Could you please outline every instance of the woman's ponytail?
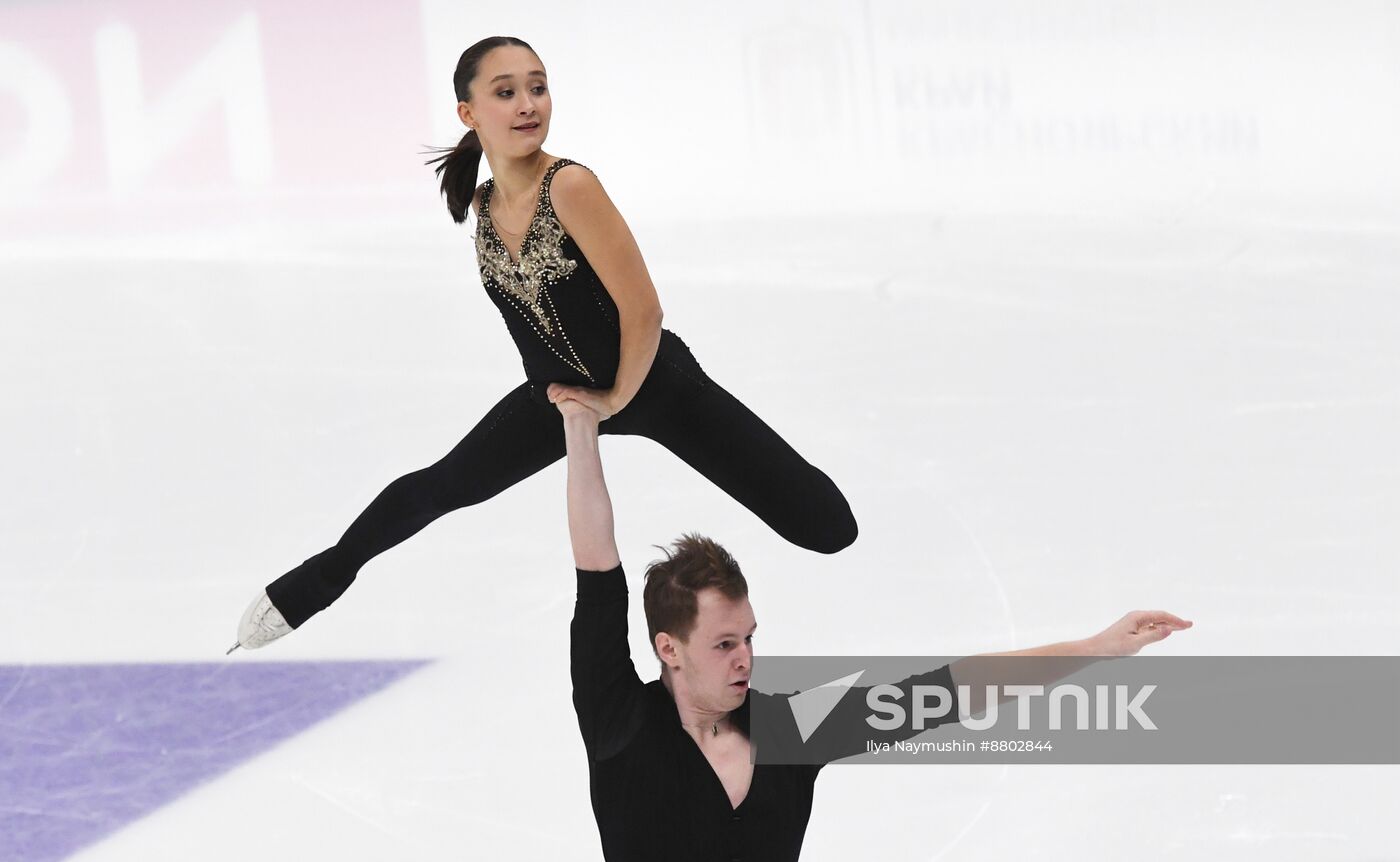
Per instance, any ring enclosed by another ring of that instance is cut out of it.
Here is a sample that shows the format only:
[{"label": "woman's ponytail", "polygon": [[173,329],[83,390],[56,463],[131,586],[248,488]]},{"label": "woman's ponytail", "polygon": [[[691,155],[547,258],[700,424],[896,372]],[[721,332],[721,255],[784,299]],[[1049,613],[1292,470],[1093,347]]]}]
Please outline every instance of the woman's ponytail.
[{"label": "woman's ponytail", "polygon": [[475,192],[481,157],[483,153],[476,131],[472,129],[466,133],[454,148],[437,148],[442,154],[429,160],[425,164],[439,163],[434,172],[441,177],[440,191],[446,199],[449,211],[454,221],[459,224],[463,223]]}]

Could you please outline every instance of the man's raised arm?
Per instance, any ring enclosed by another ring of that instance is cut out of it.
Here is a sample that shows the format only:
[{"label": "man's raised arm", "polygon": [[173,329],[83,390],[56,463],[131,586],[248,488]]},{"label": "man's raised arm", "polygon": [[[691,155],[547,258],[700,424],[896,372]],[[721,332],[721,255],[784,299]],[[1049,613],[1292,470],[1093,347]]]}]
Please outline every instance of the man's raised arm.
[{"label": "man's raised arm", "polygon": [[603,473],[599,449],[598,426],[600,418],[597,413],[580,402],[565,398],[557,404],[564,421],[567,456],[567,504],[569,529],[575,564],[581,570],[603,572],[616,568],[620,563],[614,532],[613,512]]},{"label": "man's raised arm", "polygon": [[570,629],[570,665],[574,704],[585,745],[590,757],[599,762],[622,750],[631,739],[641,714],[643,685],[631,660],[627,634],[627,587],[615,541],[612,508],[603,475],[598,438],[599,415],[581,402],[565,398],[555,403],[563,417],[567,457],[567,505],[569,529],[577,577],[577,599]]}]

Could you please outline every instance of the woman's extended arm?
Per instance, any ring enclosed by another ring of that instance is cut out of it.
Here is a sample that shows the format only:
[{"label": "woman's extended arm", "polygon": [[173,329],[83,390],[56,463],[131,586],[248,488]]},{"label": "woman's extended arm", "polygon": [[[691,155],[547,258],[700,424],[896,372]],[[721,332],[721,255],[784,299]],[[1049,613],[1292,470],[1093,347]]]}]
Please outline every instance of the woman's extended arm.
[{"label": "woman's extended arm", "polygon": [[565,387],[567,396],[587,404],[606,418],[622,410],[633,398],[648,375],[659,345],[663,314],[658,297],[636,242],[625,221],[591,170],[561,170],[553,179],[550,193],[555,212],[564,230],[573,238],[604,285],[618,309],[621,334],[619,363],[613,386],[607,390],[595,390],[584,387]]}]

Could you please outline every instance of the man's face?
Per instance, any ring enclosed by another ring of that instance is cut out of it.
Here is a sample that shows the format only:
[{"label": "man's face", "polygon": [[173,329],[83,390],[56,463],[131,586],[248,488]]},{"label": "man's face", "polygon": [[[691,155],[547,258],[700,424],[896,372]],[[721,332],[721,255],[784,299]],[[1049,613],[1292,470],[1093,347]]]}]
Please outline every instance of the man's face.
[{"label": "man's face", "polygon": [[736,599],[726,598],[717,588],[707,588],[697,593],[698,614],[695,627],[685,643],[676,643],[677,654],[681,664],[679,671],[695,706],[707,710],[730,711],[739,707],[745,699],[752,667],[752,640],[756,625],[754,614],[747,597]]}]

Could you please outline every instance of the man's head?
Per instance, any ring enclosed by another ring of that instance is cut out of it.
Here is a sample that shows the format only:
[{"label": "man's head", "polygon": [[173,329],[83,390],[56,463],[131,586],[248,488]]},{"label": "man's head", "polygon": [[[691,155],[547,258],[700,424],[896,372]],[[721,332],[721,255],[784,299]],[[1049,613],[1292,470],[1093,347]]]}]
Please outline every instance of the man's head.
[{"label": "man's head", "polygon": [[643,601],[652,646],[663,667],[663,676],[674,694],[682,691],[693,706],[706,710],[727,711],[737,708],[745,698],[752,665],[752,638],[756,623],[749,601],[746,581],[733,557],[713,540],[694,534],[685,534],[666,550],[666,558],[651,564],[646,571]]}]

